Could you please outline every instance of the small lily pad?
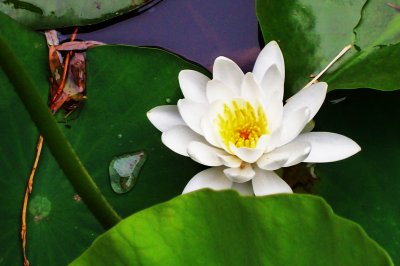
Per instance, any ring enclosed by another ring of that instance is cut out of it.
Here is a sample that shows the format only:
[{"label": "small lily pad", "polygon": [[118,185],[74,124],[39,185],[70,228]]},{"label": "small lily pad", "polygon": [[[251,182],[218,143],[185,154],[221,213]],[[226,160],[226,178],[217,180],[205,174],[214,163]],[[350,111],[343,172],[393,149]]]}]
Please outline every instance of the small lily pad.
[{"label": "small lily pad", "polygon": [[51,29],[63,27],[88,25],[98,23],[124,14],[130,11],[136,10],[153,1],[154,0],[92,0],[88,1],[72,0],[66,1],[28,0],[24,1],[10,0],[2,0],[0,3],[0,11],[6,14],[21,23],[33,29]]}]

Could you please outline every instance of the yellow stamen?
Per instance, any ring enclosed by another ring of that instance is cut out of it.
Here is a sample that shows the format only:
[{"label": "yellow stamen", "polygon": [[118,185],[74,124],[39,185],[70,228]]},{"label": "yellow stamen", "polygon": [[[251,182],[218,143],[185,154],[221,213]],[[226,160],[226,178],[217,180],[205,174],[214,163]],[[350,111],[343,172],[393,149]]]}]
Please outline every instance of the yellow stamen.
[{"label": "yellow stamen", "polygon": [[222,114],[218,114],[218,123],[220,136],[223,142],[228,149],[231,143],[239,148],[242,147],[255,148],[260,137],[268,133],[267,130],[267,118],[261,106],[256,109],[247,101],[239,104],[236,100],[233,100],[230,107],[228,104],[224,104]]}]

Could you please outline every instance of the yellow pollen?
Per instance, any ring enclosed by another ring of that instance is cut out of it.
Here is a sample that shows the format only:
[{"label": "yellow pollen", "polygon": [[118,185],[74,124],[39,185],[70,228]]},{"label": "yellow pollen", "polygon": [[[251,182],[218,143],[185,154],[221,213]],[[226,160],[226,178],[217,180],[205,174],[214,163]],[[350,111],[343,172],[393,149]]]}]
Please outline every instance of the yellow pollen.
[{"label": "yellow pollen", "polygon": [[223,113],[218,115],[218,123],[220,136],[223,142],[228,149],[231,143],[235,145],[238,148],[242,147],[255,148],[260,137],[268,133],[267,130],[267,119],[262,107],[258,106],[257,110],[247,101],[239,105],[237,101],[233,100],[231,106],[224,104],[224,108]]}]

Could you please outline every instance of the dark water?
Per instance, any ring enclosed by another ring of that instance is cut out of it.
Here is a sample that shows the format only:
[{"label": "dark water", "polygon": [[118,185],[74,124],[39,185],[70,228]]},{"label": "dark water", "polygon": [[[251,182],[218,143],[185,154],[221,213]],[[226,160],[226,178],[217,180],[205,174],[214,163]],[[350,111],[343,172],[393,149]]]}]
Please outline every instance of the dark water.
[{"label": "dark water", "polygon": [[185,57],[210,69],[216,57],[222,55],[230,58],[236,62],[246,71],[251,71],[255,59],[260,49],[258,41],[258,32],[254,0],[220,0],[216,1],[208,0],[164,0],[138,15],[92,32],[79,34],[80,39],[101,41],[111,44],[126,44],[142,46],[159,46]]}]

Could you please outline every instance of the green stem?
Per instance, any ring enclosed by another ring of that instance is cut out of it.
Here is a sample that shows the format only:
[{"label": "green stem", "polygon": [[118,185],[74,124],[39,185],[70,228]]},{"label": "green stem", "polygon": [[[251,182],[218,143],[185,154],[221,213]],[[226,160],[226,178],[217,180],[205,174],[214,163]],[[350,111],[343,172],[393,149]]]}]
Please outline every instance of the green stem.
[{"label": "green stem", "polygon": [[4,37],[0,33],[0,65],[13,85],[18,95],[28,111],[33,121],[40,131],[48,147],[61,168],[73,186],[76,191],[87,205],[89,209],[100,222],[106,230],[122,220],[105,198],[75,153],[70,144],[56,122],[48,107],[41,98],[32,80],[25,70],[23,65],[17,56],[13,53]]}]

